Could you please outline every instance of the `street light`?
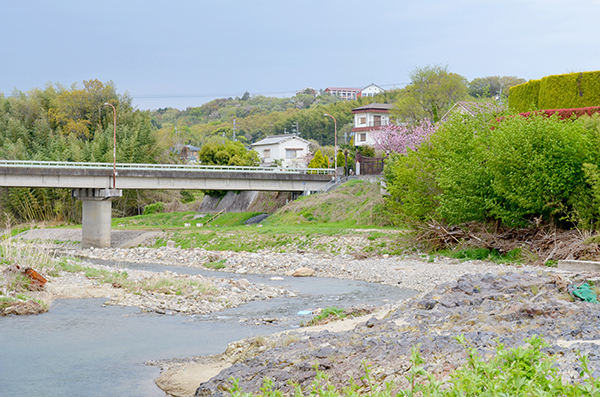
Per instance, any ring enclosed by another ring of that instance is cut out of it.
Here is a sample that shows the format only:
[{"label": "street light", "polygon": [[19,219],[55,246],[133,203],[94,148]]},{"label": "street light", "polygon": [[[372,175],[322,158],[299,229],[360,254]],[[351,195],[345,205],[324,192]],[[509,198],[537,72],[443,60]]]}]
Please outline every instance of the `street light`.
[{"label": "street light", "polygon": [[113,108],[114,122],[113,126],[114,132],[113,153],[113,189],[116,189],[116,111],[115,106],[109,103],[104,103],[105,106],[110,106]]},{"label": "street light", "polygon": [[337,183],[337,121],[334,116],[328,114],[324,114],[324,116],[329,117],[331,117],[334,121],[334,155],[335,173],[335,179]]}]

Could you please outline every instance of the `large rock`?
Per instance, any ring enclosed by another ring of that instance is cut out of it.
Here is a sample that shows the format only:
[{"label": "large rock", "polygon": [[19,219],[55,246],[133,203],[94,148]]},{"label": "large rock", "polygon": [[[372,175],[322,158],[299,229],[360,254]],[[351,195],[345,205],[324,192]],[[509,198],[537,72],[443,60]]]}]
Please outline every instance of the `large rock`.
[{"label": "large rock", "polygon": [[292,272],[291,276],[292,275],[294,277],[309,277],[313,276],[314,272],[314,270],[306,267],[301,267]]}]

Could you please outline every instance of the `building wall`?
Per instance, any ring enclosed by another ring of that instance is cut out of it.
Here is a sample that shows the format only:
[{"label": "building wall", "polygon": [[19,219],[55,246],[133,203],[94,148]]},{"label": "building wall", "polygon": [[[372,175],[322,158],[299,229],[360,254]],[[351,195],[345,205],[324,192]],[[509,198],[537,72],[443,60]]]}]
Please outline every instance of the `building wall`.
[{"label": "building wall", "polygon": [[383,93],[384,91],[378,87],[376,86],[369,86],[367,87],[361,91],[361,96],[367,96],[371,97],[377,94]]},{"label": "building wall", "polygon": [[[372,127],[376,127],[389,124],[389,113],[367,112],[362,112],[360,113],[355,113],[354,118],[354,128]],[[380,116],[380,121],[378,124],[376,121],[376,116]]]},{"label": "building wall", "polygon": [[[282,164],[284,167],[295,168],[306,168],[304,161],[304,157],[309,153],[309,144],[299,139],[291,139],[284,142],[267,145],[262,145],[253,148],[258,152],[261,161],[261,165],[265,166],[269,166],[276,160],[283,160]],[[287,150],[295,150],[295,157],[287,157]],[[270,158],[265,158],[264,150],[270,150]]]},{"label": "building wall", "polygon": [[[353,130],[354,134],[354,142],[355,146],[373,146],[375,142],[373,140],[371,134],[371,130],[376,129],[381,126],[389,125],[390,121],[389,117],[389,113],[384,113],[368,111],[357,113],[354,114],[354,126]],[[378,120],[376,116],[381,117]]]}]

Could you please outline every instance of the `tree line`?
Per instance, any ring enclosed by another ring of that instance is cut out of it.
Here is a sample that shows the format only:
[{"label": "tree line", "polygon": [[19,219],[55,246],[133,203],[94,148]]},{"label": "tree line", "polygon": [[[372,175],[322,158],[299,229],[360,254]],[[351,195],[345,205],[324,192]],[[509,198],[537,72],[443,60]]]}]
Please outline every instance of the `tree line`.
[{"label": "tree line", "polygon": [[306,91],[289,98],[276,98],[246,93],[241,97],[216,99],[197,107],[190,107],[184,110],[169,108],[159,109],[151,112],[153,126],[166,136],[178,142],[201,146],[213,136],[223,136],[233,139],[235,119],[235,138],[245,144],[255,142],[267,136],[299,132],[301,137],[325,146],[334,144],[333,121],[322,114],[332,114],[337,119],[338,133],[338,142],[350,142],[353,120],[352,109],[373,102],[393,104],[392,116],[399,123],[414,123],[426,117],[434,122],[439,120],[456,101],[467,100],[485,101],[496,97],[500,100],[505,99],[511,86],[524,83],[524,79],[511,76],[491,76],[473,79],[470,83],[464,76],[450,72],[448,66],[434,65],[417,68],[410,73],[411,83],[404,88],[392,90],[376,96],[347,101],[327,93],[316,96]]},{"label": "tree line", "polygon": [[[0,159],[21,160],[92,162],[113,162],[113,108],[104,104],[113,104],[117,113],[117,141],[116,154],[119,162],[130,163],[152,163],[173,161],[173,157],[169,155],[168,144],[160,141],[157,133],[153,129],[149,112],[133,109],[131,97],[118,94],[113,82],[103,83],[97,80],[83,81],[83,86],[48,85],[43,89],[35,89],[28,92],[15,91],[10,98],[0,94]],[[3,188],[0,195],[0,204],[6,221],[58,220],[63,221],[79,221],[81,205],[71,198],[70,191],[57,189]],[[121,215],[129,215],[139,212],[145,203],[153,200],[147,193],[130,191],[112,205]]]}]

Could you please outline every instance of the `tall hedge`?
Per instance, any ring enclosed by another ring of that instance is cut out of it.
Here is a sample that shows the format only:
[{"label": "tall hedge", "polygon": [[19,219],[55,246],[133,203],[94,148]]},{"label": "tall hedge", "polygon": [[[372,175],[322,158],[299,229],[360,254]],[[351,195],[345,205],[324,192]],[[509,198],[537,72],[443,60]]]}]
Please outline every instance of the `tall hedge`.
[{"label": "tall hedge", "polygon": [[509,107],[514,109],[519,112],[523,112],[539,108],[538,103],[539,93],[541,80],[530,80],[529,82],[510,87],[509,92]]},{"label": "tall hedge", "polygon": [[527,83],[516,86],[510,88],[509,95],[509,106],[519,112],[524,112],[532,110],[532,106],[539,109],[562,109],[587,107],[600,105],[600,71],[595,71],[546,76],[540,80],[532,80]]}]

